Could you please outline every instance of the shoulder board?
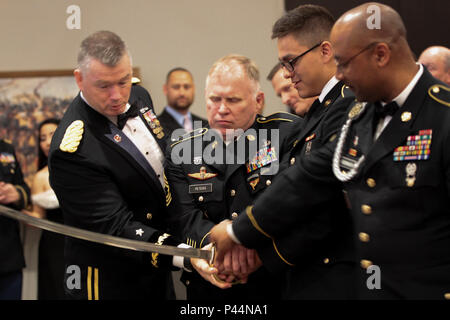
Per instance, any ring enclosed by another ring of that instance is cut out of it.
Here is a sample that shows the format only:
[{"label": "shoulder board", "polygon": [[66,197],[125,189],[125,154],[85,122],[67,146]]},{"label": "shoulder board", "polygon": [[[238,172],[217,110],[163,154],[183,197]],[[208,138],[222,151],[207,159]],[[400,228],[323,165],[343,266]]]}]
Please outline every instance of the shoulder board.
[{"label": "shoulder board", "polygon": [[428,89],[428,93],[431,98],[436,101],[448,107],[450,107],[450,88],[446,87],[445,85],[439,84],[435,84]]},{"label": "shoulder board", "polygon": [[200,136],[202,136],[210,129],[206,128],[199,128],[201,129],[196,129],[183,135],[178,138],[178,141],[176,141],[170,146],[172,147],[180,143],[194,138]]},{"label": "shoulder board", "polygon": [[66,130],[63,138],[59,147],[61,151],[66,152],[72,153],[76,152],[79,145],[82,139],[83,134],[84,130],[84,125],[83,121],[79,120],[75,120],[68,126]]},{"label": "shoulder board", "polygon": [[345,85],[343,85],[341,89],[341,95],[343,98],[348,97],[353,97],[354,95],[354,94],[351,90],[349,86]]},{"label": "shoulder board", "polygon": [[292,122],[300,118],[299,116],[286,112],[278,112],[267,116],[259,117],[255,120],[259,123],[266,123],[274,121],[279,121]]}]

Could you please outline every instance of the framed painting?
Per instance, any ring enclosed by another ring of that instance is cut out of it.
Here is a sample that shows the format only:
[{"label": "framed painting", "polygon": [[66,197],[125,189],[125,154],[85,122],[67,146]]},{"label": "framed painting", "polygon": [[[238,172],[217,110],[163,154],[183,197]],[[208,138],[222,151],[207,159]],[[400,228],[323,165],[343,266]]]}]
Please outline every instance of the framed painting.
[{"label": "framed painting", "polygon": [[[38,141],[38,128],[40,123],[45,120],[51,118],[61,119],[64,113],[79,90],[74,79],[73,70],[49,70],[43,71],[0,72],[0,138],[8,140],[14,145],[17,157],[24,175],[26,183],[31,186],[33,177],[37,170]],[[139,68],[133,68],[134,76],[139,78]]]}]

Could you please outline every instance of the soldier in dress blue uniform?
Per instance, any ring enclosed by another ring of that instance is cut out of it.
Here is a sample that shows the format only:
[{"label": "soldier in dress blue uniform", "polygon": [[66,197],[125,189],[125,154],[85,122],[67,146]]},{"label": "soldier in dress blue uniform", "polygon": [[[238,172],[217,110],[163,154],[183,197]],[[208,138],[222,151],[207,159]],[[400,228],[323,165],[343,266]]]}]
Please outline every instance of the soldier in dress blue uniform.
[{"label": "soldier in dress blue uniform", "polygon": [[[12,219],[0,215],[0,255],[1,259],[0,268],[0,300],[20,300],[22,288],[22,270],[25,266],[22,243],[20,238],[19,223]],[[16,210],[20,210],[25,208],[29,205],[30,195],[30,189],[24,181],[22,171],[15,154],[14,147],[8,142],[0,139],[0,204]]]},{"label": "soldier in dress blue uniform", "polygon": [[[332,175],[331,171],[330,160],[326,161],[323,172],[316,172],[323,160],[321,151],[328,142],[334,140],[350,103],[354,100],[353,94],[334,75],[336,68],[329,36],[334,20],[328,10],[320,6],[312,5],[302,5],[287,13],[274,24],[272,37],[277,38],[279,55],[285,76],[293,82],[301,97],[305,98],[313,96],[319,96],[306,114],[304,127],[296,137],[294,145],[283,159],[281,165],[282,171],[265,193],[234,222],[232,229],[236,238],[246,246],[256,248],[265,266],[274,273],[286,275],[283,285],[284,299],[347,299],[355,296],[352,287],[354,267],[351,239],[352,230],[350,216],[341,191],[343,186],[334,180],[324,182],[323,177]],[[280,201],[280,193],[284,197]],[[268,239],[270,245],[265,245]]]},{"label": "soldier in dress blue uniform", "polygon": [[[334,46],[338,72],[336,76],[352,88],[358,100],[351,108],[334,154],[333,169],[339,180],[343,181],[354,223],[360,276],[358,283],[360,297],[366,299],[450,299],[450,257],[448,253],[450,237],[450,88],[435,78],[421,65],[416,63],[406,39],[406,30],[401,18],[396,11],[385,5],[377,3],[367,3],[345,13],[332,28],[331,40]],[[379,12],[379,24],[374,28],[366,27],[377,23],[369,12]],[[375,272],[378,278],[367,285],[368,277]]]},{"label": "soldier in dress blue uniform", "polygon": [[[74,73],[80,92],[70,105],[53,137],[49,157],[50,183],[58,198],[66,224],[80,228],[130,239],[169,245],[180,245],[179,240],[167,233],[166,202],[170,201],[170,192],[164,178],[163,163],[166,136],[154,112],[150,96],[146,90],[139,86],[131,86],[132,72],[131,59],[124,43],[115,33],[100,30],[83,40],[78,59],[78,67]],[[170,276],[172,266],[184,267],[183,258],[115,248],[67,237],[65,247],[66,278],[64,282],[67,297],[73,299],[160,299],[174,298]],[[204,260],[195,260],[194,267],[204,267],[201,272],[214,272]]]},{"label": "soldier in dress blue uniform", "polygon": [[[236,219],[239,213],[268,187],[279,170],[279,166],[282,155],[293,145],[292,132],[298,131],[301,127],[302,120],[294,114],[278,113],[265,117],[258,114],[264,102],[264,95],[259,86],[259,73],[255,64],[248,58],[237,55],[229,55],[218,60],[210,70],[205,91],[209,127],[196,130],[172,144],[168,151],[165,170],[173,197],[168,209],[180,236],[190,245],[201,247],[210,242],[208,236],[211,228],[225,219]],[[220,290],[201,279],[197,275],[185,272],[181,280],[187,285],[187,299],[218,300],[279,299],[279,288],[276,276],[268,273],[264,268],[260,268],[248,278],[247,284],[236,284],[231,289]],[[259,266],[259,259],[254,250],[245,250],[241,246],[239,251],[234,251],[235,255],[243,254],[244,260],[248,254],[250,260],[258,263],[248,262],[232,272],[242,277],[251,268]],[[236,265],[237,261],[229,258],[226,263]]]},{"label": "soldier in dress blue uniform", "polygon": [[[416,63],[406,40],[406,31],[400,16],[390,7],[377,3],[368,3],[351,10],[343,15],[333,27],[330,39],[333,44],[337,66],[336,77],[349,85],[359,100],[350,105],[345,123],[338,138],[326,144],[315,158],[321,161],[305,162],[295,171],[290,172],[293,189],[298,187],[297,180],[306,179],[311,190],[302,202],[301,208],[313,204],[330,192],[328,185],[335,183],[327,168],[332,167],[334,176],[343,182],[348,206],[351,212],[354,230],[353,234],[360,277],[356,277],[357,297],[363,299],[450,299],[449,289],[450,285],[450,266],[447,252],[450,240],[449,192],[450,188],[450,158],[448,152],[450,133],[450,103],[449,88],[433,77],[420,65]],[[259,239],[252,222],[242,219],[233,223],[232,229],[247,242]],[[223,249],[231,245],[226,231],[221,230],[214,238]],[[378,11],[381,18],[380,27],[367,28],[375,22],[368,12]],[[285,215],[278,225],[285,226],[295,223],[297,216]],[[257,202],[248,216],[258,218],[263,211]],[[278,206],[287,211],[296,208],[287,202]],[[270,220],[265,222],[263,228],[272,230]]]}]

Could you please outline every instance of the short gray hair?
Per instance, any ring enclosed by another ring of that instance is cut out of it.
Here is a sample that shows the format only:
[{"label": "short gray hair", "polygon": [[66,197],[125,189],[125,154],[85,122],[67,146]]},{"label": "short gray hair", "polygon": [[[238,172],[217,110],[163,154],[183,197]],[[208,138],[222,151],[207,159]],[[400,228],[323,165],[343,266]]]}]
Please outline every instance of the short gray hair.
[{"label": "short gray hair", "polygon": [[92,58],[93,58],[108,66],[112,67],[116,66],[123,56],[127,54],[131,58],[128,50],[123,40],[116,34],[110,31],[98,31],[89,36],[82,41],[78,55],[78,69],[86,68]]},{"label": "short gray hair", "polygon": [[242,55],[236,54],[230,54],[221,58],[215,62],[209,71],[207,79],[207,84],[210,77],[220,66],[224,65],[228,65],[232,62],[234,62],[241,66],[245,72],[248,78],[254,82],[256,86],[256,91],[261,91],[260,84],[260,73],[258,68],[254,61],[249,58]]}]

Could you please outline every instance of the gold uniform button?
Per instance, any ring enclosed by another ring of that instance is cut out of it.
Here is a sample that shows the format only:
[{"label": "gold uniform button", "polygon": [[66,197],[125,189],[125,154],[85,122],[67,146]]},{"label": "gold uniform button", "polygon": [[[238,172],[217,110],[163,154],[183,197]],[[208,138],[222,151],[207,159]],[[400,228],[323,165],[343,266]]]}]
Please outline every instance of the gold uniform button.
[{"label": "gold uniform button", "polygon": [[236,193],[236,192],[233,188],[230,192],[230,196],[234,197]]},{"label": "gold uniform button", "polygon": [[445,292],[444,297],[446,300],[450,300],[450,293],[446,293]]},{"label": "gold uniform button", "polygon": [[295,157],[292,157],[290,160],[290,164],[293,165],[294,165],[296,160],[295,161]]},{"label": "gold uniform button", "polygon": [[365,269],[366,269],[373,265],[372,261],[368,260],[361,260],[360,263],[361,267]]},{"label": "gold uniform button", "polygon": [[330,262],[329,258],[325,258],[323,261],[324,264],[328,264]]},{"label": "gold uniform button", "polygon": [[187,286],[190,285],[190,281],[188,280],[187,279],[185,283]]},{"label": "gold uniform button", "polygon": [[368,180],[367,178],[367,182],[366,180],[368,186],[371,188],[374,188],[376,185],[376,183],[374,179],[370,178]]},{"label": "gold uniform button", "polygon": [[439,93],[440,91],[439,87],[436,86],[431,90],[435,93]]},{"label": "gold uniform button", "polygon": [[151,220],[152,218],[152,214],[151,213],[147,213],[146,218],[148,219],[146,220]]},{"label": "gold uniform button", "polygon": [[370,236],[366,233],[361,232],[360,234],[359,232],[359,238],[361,242],[369,242],[370,240]]},{"label": "gold uniform button", "polygon": [[233,212],[231,216],[233,220],[237,218],[238,216],[239,215],[235,212]]},{"label": "gold uniform button", "polygon": [[367,205],[362,205],[361,209],[364,214],[366,215],[370,215],[372,213],[372,209],[371,206]]},{"label": "gold uniform button", "polygon": [[266,183],[267,186],[270,186],[271,184],[271,180],[267,180]]},{"label": "gold uniform button", "polygon": [[203,202],[204,198],[203,196],[199,196],[198,199],[199,202]]}]

